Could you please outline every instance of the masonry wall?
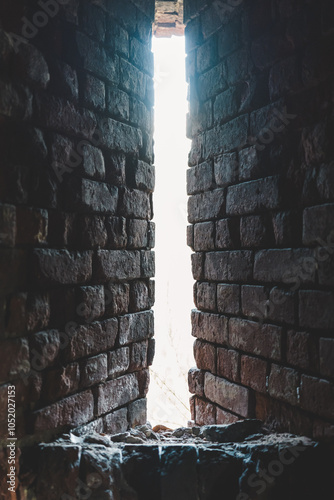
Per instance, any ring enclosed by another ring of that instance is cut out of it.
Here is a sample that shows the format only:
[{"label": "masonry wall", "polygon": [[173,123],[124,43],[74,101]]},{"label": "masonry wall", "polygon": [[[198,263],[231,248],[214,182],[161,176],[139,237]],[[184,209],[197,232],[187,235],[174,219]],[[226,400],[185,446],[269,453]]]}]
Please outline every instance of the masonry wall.
[{"label": "masonry wall", "polygon": [[153,78],[153,59],[151,51],[151,32],[155,2],[51,0],[47,1],[16,0],[2,3],[0,9],[0,151],[1,157],[0,204],[0,406],[1,438],[7,438],[7,398],[9,386],[16,386],[16,436],[21,444],[48,438],[64,430],[89,424],[89,428],[107,432],[117,432],[146,421],[146,396],[149,380],[148,367],[152,361],[154,350],[152,305],[154,301],[154,253],[154,226],[151,222],[154,179],[152,135]]},{"label": "masonry wall", "polygon": [[334,12],[332,3],[327,1],[239,0],[232,2],[191,2],[185,3],[186,35],[190,109],[187,134],[192,140],[188,173],[189,215],[188,242],[194,251],[192,258],[196,310],[192,314],[192,333],[195,338],[194,352],[197,368],[189,371],[192,417],[197,424],[226,423],[242,418],[257,417],[275,429],[309,435],[320,439],[334,434],[334,305],[333,282],[334,270],[333,85]]}]

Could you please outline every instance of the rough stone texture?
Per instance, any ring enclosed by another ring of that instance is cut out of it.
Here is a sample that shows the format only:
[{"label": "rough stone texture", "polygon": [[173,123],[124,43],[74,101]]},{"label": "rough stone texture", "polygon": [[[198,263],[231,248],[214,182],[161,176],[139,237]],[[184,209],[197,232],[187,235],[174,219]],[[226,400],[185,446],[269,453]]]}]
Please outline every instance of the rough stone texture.
[{"label": "rough stone texture", "polygon": [[[218,375],[247,389],[260,417],[281,429],[325,437],[334,422],[329,409],[332,401],[334,361],[332,343],[334,319],[333,289],[334,279],[333,237],[334,217],[333,149],[330,138],[333,130],[332,95],[332,71],[329,67],[329,59],[333,54],[333,17],[329,15],[328,5],[298,2],[230,2],[185,0],[186,42],[186,72],[189,85],[189,110],[187,134],[192,141],[187,178],[189,199],[188,212],[188,243],[194,252],[192,259],[195,304],[199,311],[193,313],[193,336],[217,349],[217,362],[195,351],[197,366],[212,375]],[[207,423],[212,417],[212,400],[205,398],[190,375],[189,380],[192,393],[197,394],[192,403],[195,423]],[[227,397],[223,394],[215,412],[228,419]],[[208,315],[224,315],[227,325],[218,329]],[[201,409],[196,416],[196,405]]]},{"label": "rough stone texture", "polygon": [[[130,0],[126,2],[78,1],[47,1],[40,5],[32,0],[24,0],[16,9],[9,5],[0,7],[1,27],[0,34],[1,98],[0,153],[1,159],[0,190],[0,390],[8,385],[16,385],[17,436],[23,443],[47,440],[65,429],[88,425],[96,430],[111,429],[125,430],[137,422],[137,410],[142,416],[144,403],[132,404],[138,398],[145,399],[148,381],[147,372],[140,379],[140,370],[147,370],[147,363],[134,355],[130,368],[130,348],[120,348],[118,322],[132,311],[151,317],[149,312],[154,302],[153,286],[154,262],[150,250],[154,245],[154,228],[151,223],[154,182],[153,158],[143,145],[153,133],[153,59],[151,41],[154,1]],[[135,365],[139,381],[132,383],[138,390],[128,392],[117,385],[121,377],[129,375]],[[101,391],[104,383],[111,383],[123,393],[111,407],[104,403],[111,389]],[[121,338],[130,344],[135,340],[135,329],[126,330],[122,321]],[[141,331],[145,339],[153,337],[153,324],[150,318],[147,330],[143,322]],[[42,497],[61,498],[63,491],[47,492],[43,489]],[[1,415],[1,436],[8,416]],[[151,364],[154,351],[151,342],[149,360]],[[95,413],[103,411],[103,418]],[[62,483],[67,484],[66,474]]]}]

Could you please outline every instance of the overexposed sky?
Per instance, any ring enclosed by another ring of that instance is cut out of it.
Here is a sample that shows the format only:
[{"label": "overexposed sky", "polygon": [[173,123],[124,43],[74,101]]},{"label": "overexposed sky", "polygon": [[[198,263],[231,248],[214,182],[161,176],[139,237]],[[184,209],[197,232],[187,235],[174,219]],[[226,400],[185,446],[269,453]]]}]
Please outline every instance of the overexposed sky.
[{"label": "overexposed sky", "polygon": [[192,291],[193,283],[190,260],[191,251],[186,245],[187,212],[186,177],[187,163],[190,141],[186,138],[187,88],[185,77],[185,57],[184,36],[170,38],[153,38],[153,48],[155,60],[155,145],[156,187],[154,197],[154,220],[156,224],[156,286],[155,323],[156,354],[151,373],[151,383],[148,395],[148,420],[154,425],[159,423],[174,427],[185,425],[190,418],[189,407],[189,396],[187,384],[187,372],[194,363],[192,351],[193,339],[191,335],[190,313],[193,306]]}]

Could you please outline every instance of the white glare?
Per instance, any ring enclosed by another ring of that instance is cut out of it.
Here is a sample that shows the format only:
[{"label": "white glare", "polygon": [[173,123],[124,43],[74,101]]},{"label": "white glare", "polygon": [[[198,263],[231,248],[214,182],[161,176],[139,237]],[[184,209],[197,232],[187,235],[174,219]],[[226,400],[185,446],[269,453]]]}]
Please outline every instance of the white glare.
[{"label": "white glare", "polygon": [[172,37],[171,39],[153,38],[153,49],[155,60],[155,149],[156,187],[154,197],[154,206],[156,229],[156,285],[155,322],[156,353],[151,373],[151,383],[148,395],[148,419],[153,425],[162,424],[172,427],[184,426],[190,418],[189,407],[189,395],[187,383],[187,372],[193,364],[190,312],[193,306],[192,295],[193,283],[190,266],[190,250],[186,245],[186,206],[187,202],[186,189],[186,180],[187,158],[191,142],[186,137],[187,89],[185,75],[185,56],[184,37]]}]

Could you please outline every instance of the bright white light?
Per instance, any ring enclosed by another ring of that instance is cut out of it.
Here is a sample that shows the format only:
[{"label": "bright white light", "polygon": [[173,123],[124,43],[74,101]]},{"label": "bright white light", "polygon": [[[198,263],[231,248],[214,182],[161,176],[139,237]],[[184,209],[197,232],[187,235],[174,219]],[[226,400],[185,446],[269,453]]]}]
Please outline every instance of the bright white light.
[{"label": "bright white light", "polygon": [[186,179],[187,160],[191,142],[186,137],[187,89],[185,74],[185,56],[184,37],[172,37],[171,39],[157,38],[153,39],[153,50],[155,58],[155,147],[156,185],[154,197],[154,207],[156,227],[156,285],[155,322],[156,354],[151,373],[151,383],[148,395],[148,419],[153,425],[162,424],[173,427],[185,425],[190,418],[187,379],[188,370],[193,364],[190,312],[193,307],[192,292],[193,282],[190,265],[190,250],[186,245],[187,210]]}]

